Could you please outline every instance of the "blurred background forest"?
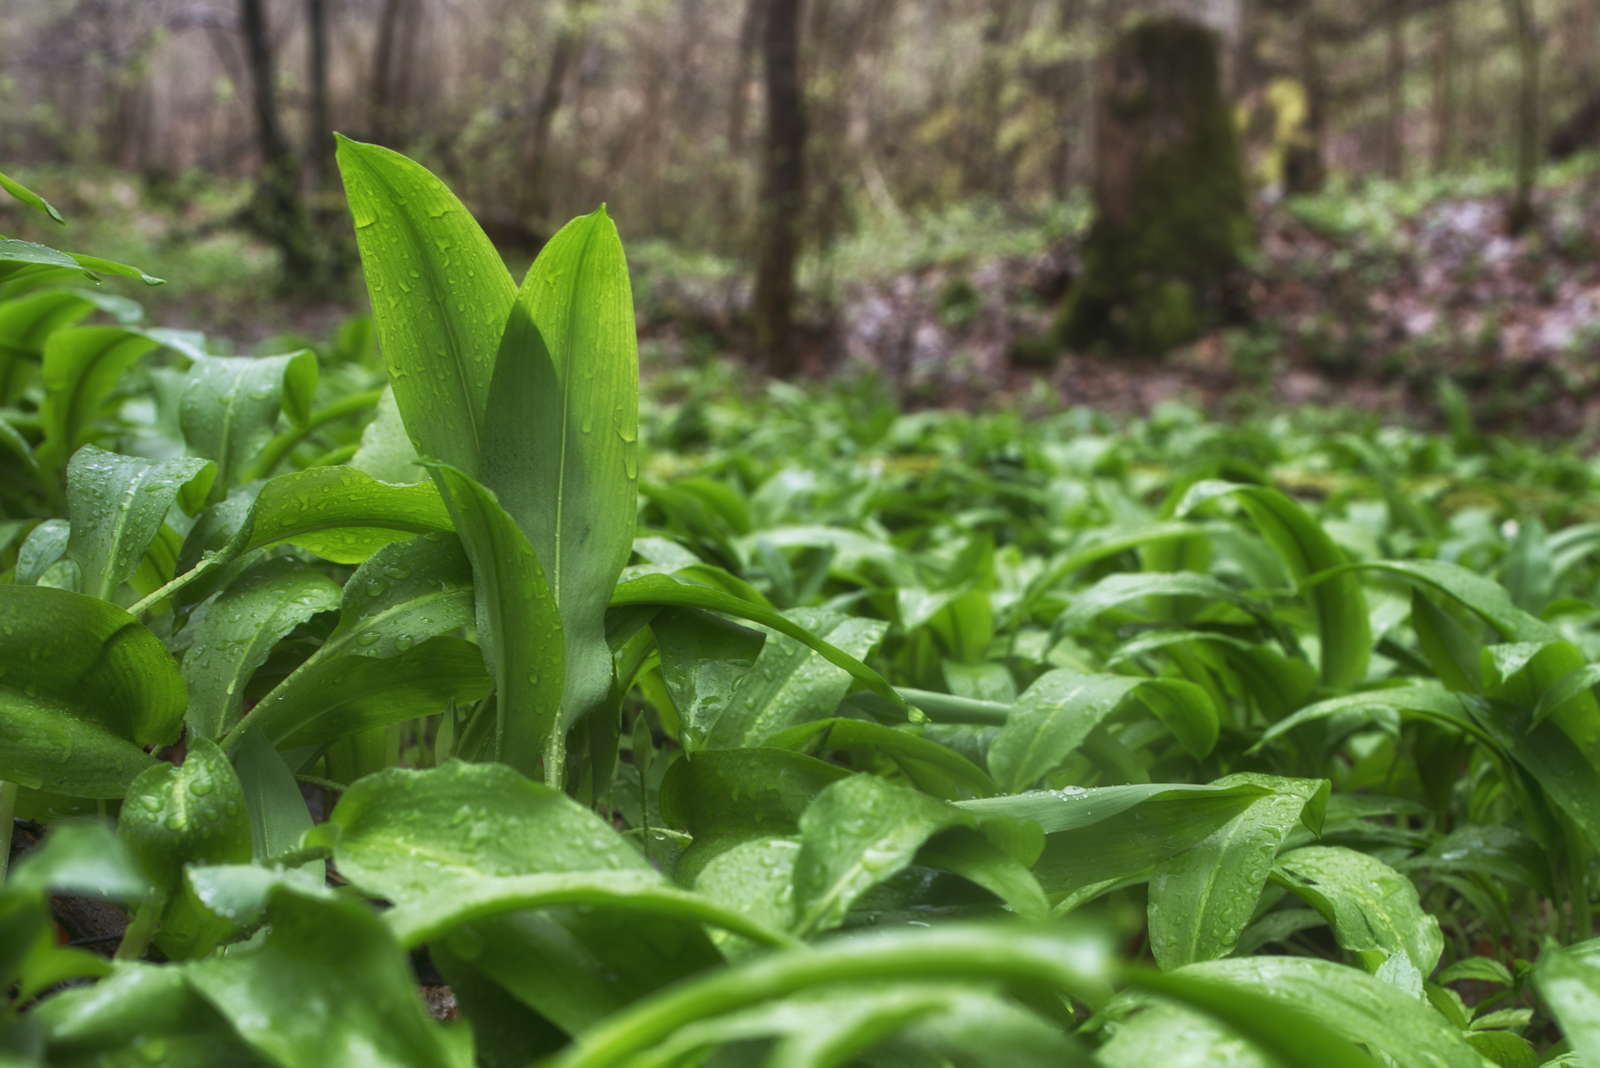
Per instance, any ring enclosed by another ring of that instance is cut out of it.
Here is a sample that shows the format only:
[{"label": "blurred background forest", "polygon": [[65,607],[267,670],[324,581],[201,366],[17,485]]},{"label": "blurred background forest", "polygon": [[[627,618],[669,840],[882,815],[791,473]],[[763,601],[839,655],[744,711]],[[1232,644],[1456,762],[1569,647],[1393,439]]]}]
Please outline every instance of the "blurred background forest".
[{"label": "blurred background forest", "polygon": [[[604,201],[628,240],[647,358],[693,364],[719,354],[784,375],[865,366],[914,403],[967,403],[1044,386],[1068,401],[1139,410],[1182,395],[1227,408],[1316,400],[1401,410],[1434,400],[1444,378],[1479,398],[1486,416],[1574,434],[1593,423],[1600,313],[1600,0],[578,0],[2,0],[0,156],[5,170],[49,193],[73,221],[74,244],[137,263],[170,282],[146,295],[157,319],[231,335],[248,348],[296,334],[323,338],[365,307],[332,161],[332,130],[408,152],[449,179],[518,271],[559,223]],[[1202,125],[1194,143],[1238,155],[1225,197],[1241,214],[1226,237],[1195,236],[1225,211],[1199,203],[1154,237],[1139,227],[1165,204],[1204,180],[1210,157],[1162,157],[1160,122]],[[1227,253],[1143,298],[1101,297],[1095,275],[1141,276],[1210,239]],[[1198,83],[1182,83],[1189,61],[1149,52],[1138,28],[1181,24],[1205,27]],[[1142,128],[1127,113],[1128,76],[1178,101]],[[0,230],[42,240],[45,227],[3,207]],[[1107,237],[1116,202],[1139,223]],[[1213,92],[1224,121],[1200,115]]]}]

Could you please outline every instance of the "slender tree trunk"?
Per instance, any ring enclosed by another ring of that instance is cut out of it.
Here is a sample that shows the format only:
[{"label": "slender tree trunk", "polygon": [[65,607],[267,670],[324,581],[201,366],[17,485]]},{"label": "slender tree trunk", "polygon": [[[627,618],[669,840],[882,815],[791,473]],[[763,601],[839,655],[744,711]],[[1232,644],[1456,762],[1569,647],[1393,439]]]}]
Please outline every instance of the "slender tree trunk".
[{"label": "slender tree trunk", "polygon": [[1386,28],[1387,53],[1386,76],[1387,116],[1384,168],[1389,177],[1403,178],[1405,167],[1405,91],[1406,68],[1405,19],[1403,13],[1390,15]]},{"label": "slender tree trunk", "polygon": [[280,249],[287,278],[292,283],[304,283],[320,276],[319,267],[300,196],[298,166],[280,123],[276,94],[274,61],[263,8],[263,0],[241,0],[240,14],[251,87],[251,95],[261,167],[260,178],[253,205],[256,226]]},{"label": "slender tree trunk", "polygon": [[1457,64],[1457,26],[1456,9],[1453,0],[1447,0],[1437,13],[1438,40],[1434,62],[1434,122],[1435,132],[1433,162],[1436,170],[1448,169],[1455,161],[1456,120],[1457,102],[1456,84]]},{"label": "slender tree trunk", "polygon": [[544,188],[545,162],[554,118],[561,106],[569,69],[582,44],[585,0],[567,0],[558,16],[560,23],[556,33],[544,82],[536,102],[524,156],[523,213],[531,221],[542,222],[549,209],[548,191]]},{"label": "slender tree trunk", "polygon": [[762,196],[760,234],[753,309],[756,343],[770,373],[784,377],[798,371],[797,349],[791,334],[796,270],[806,198],[805,154],[807,127],[799,62],[799,36],[803,0],[769,0],[764,31],[764,57],[766,96],[766,127],[762,161]]},{"label": "slender tree trunk", "polygon": [[1528,0],[1504,0],[1505,15],[1514,35],[1518,60],[1518,97],[1517,108],[1516,183],[1512,201],[1508,207],[1506,223],[1509,232],[1517,233],[1526,228],[1534,219],[1533,193],[1540,162],[1540,45],[1538,28]]},{"label": "slender tree trunk", "polygon": [[1313,5],[1307,3],[1298,13],[1295,29],[1300,79],[1304,90],[1306,109],[1303,127],[1285,157],[1284,192],[1291,194],[1314,192],[1322,187],[1326,174],[1324,147],[1327,123],[1328,97],[1326,81],[1323,74]]},{"label": "slender tree trunk", "polygon": [[406,0],[385,0],[379,18],[377,36],[374,46],[370,87],[368,91],[369,103],[369,126],[372,138],[381,143],[391,141],[394,119],[394,83],[393,68],[397,32]]},{"label": "slender tree trunk", "polygon": [[307,53],[310,88],[309,132],[305,152],[314,185],[321,187],[331,172],[332,145],[327,58],[327,0],[306,0]]},{"label": "slender tree trunk", "polygon": [[728,141],[730,154],[737,155],[743,152],[745,142],[748,107],[748,92],[754,56],[758,46],[766,5],[763,0],[747,0],[740,26],[733,77],[730,85]]}]

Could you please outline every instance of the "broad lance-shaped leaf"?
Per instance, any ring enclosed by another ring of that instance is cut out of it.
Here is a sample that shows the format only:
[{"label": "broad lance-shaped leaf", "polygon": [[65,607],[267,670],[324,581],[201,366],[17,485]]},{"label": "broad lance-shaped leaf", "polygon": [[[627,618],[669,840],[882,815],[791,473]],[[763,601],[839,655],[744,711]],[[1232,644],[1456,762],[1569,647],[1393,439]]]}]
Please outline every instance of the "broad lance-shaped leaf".
[{"label": "broad lance-shaped leaf", "polygon": [[890,700],[897,708],[907,709],[906,702],[882,676],[856,658],[813,634],[770,607],[708,586],[688,584],[662,574],[649,574],[620,583],[611,595],[611,605],[615,607],[645,605],[699,609],[718,612],[761,624],[797,640],[814,649],[830,662],[842,668],[867,688]]},{"label": "broad lance-shaped leaf", "polygon": [[1367,966],[1403,990],[1421,996],[1422,981],[1435,969],[1444,945],[1437,918],[1423,910],[1415,887],[1409,878],[1368,854],[1336,846],[1307,846],[1285,853],[1277,861],[1276,878],[1324,916],[1342,948],[1357,954]]},{"label": "broad lance-shaped leaf", "polygon": [[[1346,563],[1347,558],[1318,522],[1292,499],[1271,487],[1207,480],[1192,485],[1176,508],[1176,514],[1183,517],[1207,501],[1226,496],[1236,497],[1266,542],[1276,551],[1297,583]],[[1353,574],[1339,573],[1320,581],[1305,592],[1315,616],[1321,649],[1321,680],[1330,687],[1340,690],[1358,683],[1365,677],[1370,659],[1372,640],[1369,615],[1359,581]]]},{"label": "broad lance-shaped leaf", "polygon": [[149,275],[135,267],[99,257],[77,253],[66,252],[46,246],[14,238],[2,238],[0,242],[0,281],[7,282],[36,277],[41,274],[47,277],[63,273],[76,274],[98,282],[97,272],[138,278],[149,286],[163,284],[163,280]]},{"label": "broad lance-shaped leaf", "polygon": [[217,738],[229,731],[242,715],[243,687],[283,637],[316,614],[339,607],[340,587],[325,575],[293,560],[271,559],[250,570],[196,610],[186,629],[190,645],[183,657],[182,670],[188,684],[189,704],[186,720],[192,737]]},{"label": "broad lance-shaped leaf", "polygon": [[191,988],[224,1016],[245,1042],[282,1068],[316,1068],[331,1064],[403,1064],[420,1068],[461,1068],[439,1025],[427,1016],[404,953],[379,916],[362,903],[280,882],[271,888],[266,906],[267,933],[260,940],[225,955],[183,965],[183,973]]},{"label": "broad lance-shaped leaf", "polygon": [[925,846],[949,868],[1003,897],[1021,913],[1041,919],[1047,908],[1042,891],[1023,865],[976,834],[937,849],[928,841],[941,832],[975,827],[977,821],[967,812],[873,775],[854,775],[825,788],[808,806],[799,821],[801,847],[794,864],[795,931],[809,936],[839,926],[858,897],[911,864]]},{"label": "broad lance-shaped leaf", "polygon": [[416,534],[449,532],[453,529],[448,511],[432,483],[399,486],[383,483],[354,468],[337,464],[274,476],[253,493],[243,489],[203,513],[185,541],[178,566],[186,571],[209,559],[208,567],[217,568],[255,550],[286,542],[293,543],[335,563],[360,564],[385,545]]},{"label": "broad lance-shaped leaf", "polygon": [[365,562],[346,583],[339,597],[340,621],[316,652],[258,702],[243,725],[279,744],[314,744],[383,722],[395,722],[442,709],[453,695],[463,701],[483,694],[482,658],[460,639],[442,637],[467,627],[474,617],[471,572],[458,540],[446,535],[427,535],[387,545]]},{"label": "broad lance-shaped leaf", "polygon": [[1548,1006],[1573,1050],[1581,1056],[1583,1063],[1600,1063],[1600,939],[1592,939],[1565,947],[1546,945],[1540,952],[1534,978],[1541,998]]},{"label": "broad lance-shaped leaf", "polygon": [[1080,894],[1109,881],[1143,877],[1158,863],[1196,845],[1271,790],[1246,778],[1208,785],[1140,784],[1095,788],[1070,788],[956,802],[958,807],[980,815],[1033,821],[1047,834],[1043,852],[1032,868],[1052,900]]},{"label": "broad lance-shaped leaf", "polygon": [[818,946],[759,955],[731,967],[719,968],[636,1005],[583,1033],[561,1057],[551,1062],[552,1068],[620,1068],[649,1062],[650,1054],[672,1041],[675,1033],[761,1003],[781,1004],[800,991],[812,993],[833,986],[858,991],[883,991],[898,983],[951,981],[1005,989],[1028,988],[1053,991],[1097,1004],[1104,1000],[1108,966],[1105,943],[1090,933],[1059,926],[1044,928],[1028,925],[974,926],[947,924],[928,929],[894,929],[838,938]]},{"label": "broad lance-shaped leaf", "polygon": [[232,486],[274,434],[280,411],[297,425],[306,422],[317,380],[317,357],[308,349],[295,353],[264,357],[196,357],[189,366],[179,404],[180,427],[191,452],[215,461],[219,472],[218,489]]},{"label": "broad lance-shaped leaf", "polygon": [[[362,890],[404,906],[430,898],[452,885],[469,887],[479,879],[569,872],[617,872],[628,878],[663,878],[608,823],[558,790],[530,780],[503,765],[451,762],[429,771],[385,770],[358,781],[343,795],[327,823],[311,832],[311,841],[329,840],[338,871]],[[528,913],[479,920],[444,938],[447,947],[560,1026],[574,1033],[665,985],[720,961],[700,925],[663,917],[557,906]]]},{"label": "broad lance-shaped leaf", "polygon": [[496,360],[483,435],[481,479],[524,532],[549,581],[560,614],[565,652],[561,726],[566,728],[605,699],[611,687],[611,658],[603,630],[610,594],[631,552],[637,503],[637,411],[638,373],[633,306],[624,252],[614,224],[603,209],[570,221],[551,239],[530,268],[509,315]]},{"label": "broad lance-shaped leaf", "polygon": [[231,763],[214,742],[198,737],[190,742],[182,766],[159,762],[142,773],[131,783],[119,815],[118,834],[129,846],[164,903],[155,942],[170,959],[187,959],[206,953],[231,932],[232,927],[202,906],[183,877],[184,867],[192,863],[231,863],[250,859],[253,839],[242,787]]},{"label": "broad lance-shaped leaf", "polygon": [[0,735],[0,779],[75,797],[118,798],[138,773],[155,762],[141,747],[173,742],[182,726],[186,688],[176,663],[153,632],[118,607],[98,599],[48,587],[0,586]]},{"label": "broad lance-shaped leaf", "polygon": [[111,601],[124,581],[132,575],[180,494],[202,499],[216,474],[214,465],[195,457],[154,460],[108,452],[89,444],[76,451],[67,468],[67,497],[70,531],[66,555],[78,566],[80,593]]},{"label": "broad lance-shaped leaf", "polygon": [[165,346],[192,358],[204,355],[198,335],[173,330],[93,325],[62,329],[51,334],[44,348],[42,376],[45,393],[39,414],[44,438],[37,452],[42,466],[58,465],[87,440],[91,426],[123,374],[145,355]]},{"label": "broad lance-shaped leaf", "polygon": [[[337,153],[382,350],[401,416],[420,455],[446,463],[473,477],[481,477],[488,402],[500,344],[517,290],[498,253],[469,213],[443,183],[425,169],[395,151],[339,137]],[[515,413],[519,422],[531,419],[531,410]]]},{"label": "broad lance-shaped leaf", "polygon": [[472,569],[478,640],[494,681],[495,697],[491,715],[482,711],[465,750],[508,763],[526,774],[534,774],[542,761],[546,781],[559,784],[564,776],[565,754],[560,718],[564,655],[562,623],[542,567],[523,533],[487,488],[457,469],[437,464],[431,469],[450,509]]},{"label": "broad lance-shaped leaf", "polygon": [[[759,745],[772,735],[803,722],[832,715],[851,687],[851,676],[810,647],[780,632],[770,634],[752,666],[738,677],[713,720],[684,722],[686,748],[698,741],[704,748],[737,748]],[[821,610],[799,608],[785,614],[797,625],[856,659],[862,659],[878,644],[888,627],[883,621],[852,618]]]},{"label": "broad lance-shaped leaf", "polygon": [[1250,774],[1226,777],[1213,785],[1224,786],[1239,782],[1262,786],[1273,791],[1251,802],[1249,806],[1191,848],[1156,863],[1148,890],[1149,940],[1154,957],[1163,970],[1229,955],[1254,913],[1278,851],[1297,823],[1317,831],[1330,786],[1326,780],[1285,779],[1271,776]]},{"label": "broad lance-shaped leaf", "polygon": [[[1353,968],[1311,957],[1269,956],[1202,962],[1167,973],[1134,972],[1127,977],[1135,989],[1119,995],[1105,1011],[1119,1017],[1154,993],[1162,999],[1150,1012],[1165,1013],[1174,1004],[1218,1020],[1232,1036],[1217,1045],[1183,1048],[1186,1064],[1251,1064],[1233,1060],[1238,1035],[1269,1056],[1268,1064],[1372,1066],[1374,1058],[1350,1045],[1356,1042],[1383,1056],[1382,1063],[1433,1068],[1482,1068],[1484,1062],[1458,1029],[1427,1004]],[[1160,1031],[1140,1024],[1143,1014],[1132,1020],[1127,1038],[1119,1034],[1099,1052],[1110,1068],[1168,1063]],[[1192,1039],[1202,1041],[1219,1033],[1214,1027],[1191,1032]]]},{"label": "broad lance-shaped leaf", "polygon": [[[303,834],[313,826],[313,820],[294,774],[280,753],[258,732],[247,732],[234,754],[234,763],[250,819],[253,857],[259,863],[297,848]],[[293,875],[311,886],[323,886],[326,880],[326,862],[317,858],[294,869]]]},{"label": "broad lance-shaped leaf", "polygon": [[1014,792],[1032,785],[1059,765],[1084,742],[1090,732],[1131,697],[1140,697],[1168,726],[1194,757],[1204,757],[1215,743],[1219,727],[1217,713],[1209,697],[1196,685],[1179,679],[1113,675],[1083,675],[1059,669],[1042,675],[1020,696],[989,750],[988,763],[1001,789]]}]

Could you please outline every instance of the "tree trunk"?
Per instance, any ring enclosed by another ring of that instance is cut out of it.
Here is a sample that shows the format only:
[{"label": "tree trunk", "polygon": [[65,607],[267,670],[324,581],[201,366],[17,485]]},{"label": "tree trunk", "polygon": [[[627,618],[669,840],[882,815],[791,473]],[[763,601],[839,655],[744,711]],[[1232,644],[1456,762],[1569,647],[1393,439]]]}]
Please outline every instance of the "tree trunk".
[{"label": "tree trunk", "polygon": [[263,0],[241,0],[240,12],[261,167],[259,183],[249,212],[256,228],[281,251],[287,281],[294,285],[320,280],[319,264],[300,194],[298,167],[280,123],[276,94],[274,61],[263,9]]},{"label": "tree trunk", "polygon": [[558,15],[560,24],[555,35],[545,79],[535,106],[524,155],[522,213],[529,222],[542,225],[549,210],[549,198],[544,187],[545,162],[553,120],[561,105],[569,69],[582,44],[582,20],[584,16],[584,0],[567,0]]},{"label": "tree trunk", "polygon": [[741,20],[733,75],[730,88],[728,141],[730,154],[737,156],[743,152],[746,134],[748,94],[753,58],[758,46],[766,4],[761,0],[746,0],[743,16]]},{"label": "tree trunk", "polygon": [[1436,170],[1448,169],[1455,161],[1456,111],[1457,24],[1455,4],[1447,1],[1437,13],[1438,40],[1435,57],[1434,84],[1434,122],[1435,132],[1433,162]]},{"label": "tree trunk", "polygon": [[1533,193],[1540,162],[1540,46],[1538,29],[1528,0],[1504,0],[1504,9],[1515,38],[1518,63],[1517,138],[1515,170],[1516,174],[1515,190],[1507,210],[1506,225],[1509,232],[1515,234],[1526,228],[1534,219]]},{"label": "tree trunk", "polygon": [[1300,80],[1304,92],[1305,108],[1304,120],[1284,154],[1283,190],[1288,195],[1310,193],[1320,189],[1326,178],[1324,145],[1327,121],[1328,91],[1322,69],[1312,5],[1308,4],[1297,12],[1297,23],[1294,28]]},{"label": "tree trunk", "polygon": [[1107,344],[1140,354],[1158,354],[1233,316],[1239,303],[1234,278],[1254,242],[1245,181],[1231,108],[1221,89],[1218,36],[1196,21],[1173,17],[1144,21],[1121,35],[1100,62],[1094,186],[1095,220],[1085,244],[1083,269],[1067,299],[1059,326],[1060,340],[1075,349]]},{"label": "tree trunk", "polygon": [[314,185],[320,187],[331,173],[332,149],[332,123],[330,111],[327,59],[327,13],[325,0],[306,0],[307,52],[310,93],[309,133],[305,152]]},{"label": "tree trunk", "polygon": [[1395,13],[1389,17],[1386,27],[1387,54],[1386,75],[1386,89],[1387,103],[1384,170],[1389,176],[1397,179],[1403,177],[1405,168],[1405,146],[1404,142],[1406,57],[1404,13]]},{"label": "tree trunk", "polygon": [[797,348],[792,335],[795,278],[806,199],[805,158],[807,127],[799,62],[799,33],[803,0],[769,0],[763,37],[766,97],[766,127],[762,158],[762,196],[759,243],[753,307],[756,343],[769,372],[787,377],[798,370]]},{"label": "tree trunk", "polygon": [[395,107],[393,70],[396,40],[401,19],[407,0],[385,0],[379,18],[377,36],[374,46],[370,87],[368,91],[370,137],[380,143],[392,141]]}]

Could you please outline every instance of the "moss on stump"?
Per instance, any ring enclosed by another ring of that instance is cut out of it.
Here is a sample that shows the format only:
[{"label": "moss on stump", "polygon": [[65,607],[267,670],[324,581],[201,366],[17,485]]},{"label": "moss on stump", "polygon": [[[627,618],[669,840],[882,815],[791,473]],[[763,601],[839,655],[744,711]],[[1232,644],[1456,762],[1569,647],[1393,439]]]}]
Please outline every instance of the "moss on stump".
[{"label": "moss on stump", "polygon": [[1247,187],[1231,112],[1220,87],[1215,34],[1199,23],[1178,17],[1144,21],[1122,34],[1100,62],[1096,140],[1095,219],[1086,240],[1082,273],[1068,294],[1058,324],[1059,341],[1072,349],[1106,345],[1145,354],[1159,354],[1188,340],[1225,318],[1231,304],[1231,278],[1250,255],[1255,237],[1248,210]]}]

